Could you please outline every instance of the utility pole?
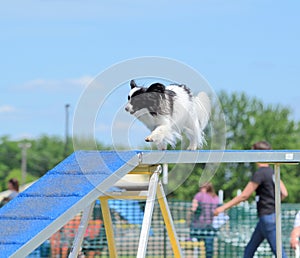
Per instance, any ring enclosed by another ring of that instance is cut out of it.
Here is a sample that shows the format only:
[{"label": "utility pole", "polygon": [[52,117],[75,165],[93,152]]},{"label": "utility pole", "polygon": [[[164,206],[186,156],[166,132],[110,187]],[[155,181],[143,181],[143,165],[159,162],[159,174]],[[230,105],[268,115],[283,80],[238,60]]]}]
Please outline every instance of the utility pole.
[{"label": "utility pole", "polygon": [[64,153],[64,157],[66,157],[68,153],[69,137],[69,110],[70,104],[66,104],[65,107],[65,144]]},{"label": "utility pole", "polygon": [[27,168],[27,149],[31,147],[31,143],[19,143],[18,145],[21,150],[21,157],[22,155],[21,163],[21,185],[25,184],[26,180]]}]

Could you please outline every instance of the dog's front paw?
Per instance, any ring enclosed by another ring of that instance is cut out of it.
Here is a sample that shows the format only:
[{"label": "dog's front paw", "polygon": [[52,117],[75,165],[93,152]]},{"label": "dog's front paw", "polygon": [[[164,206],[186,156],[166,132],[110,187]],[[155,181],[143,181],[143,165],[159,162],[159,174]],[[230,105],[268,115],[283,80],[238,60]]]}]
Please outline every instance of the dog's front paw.
[{"label": "dog's front paw", "polygon": [[151,136],[149,136],[145,138],[145,141],[148,142],[153,142],[153,138],[152,140]]},{"label": "dog's front paw", "polygon": [[186,149],[192,151],[197,150],[197,146],[191,145]]},{"label": "dog's front paw", "polygon": [[147,142],[154,142],[156,145],[158,150],[166,150],[167,148],[167,144],[162,141],[161,139],[156,139],[158,138],[157,135],[150,135],[146,137],[145,140]]}]

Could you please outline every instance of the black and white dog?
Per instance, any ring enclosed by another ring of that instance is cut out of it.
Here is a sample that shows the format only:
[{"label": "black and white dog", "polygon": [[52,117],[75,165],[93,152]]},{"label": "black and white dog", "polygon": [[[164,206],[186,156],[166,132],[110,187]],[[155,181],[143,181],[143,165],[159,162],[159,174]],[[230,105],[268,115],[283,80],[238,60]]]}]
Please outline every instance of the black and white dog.
[{"label": "black and white dog", "polygon": [[128,102],[126,105],[125,110],[136,117],[142,122],[151,130],[151,134],[145,138],[145,142],[154,142],[159,150],[166,150],[169,143],[174,148],[177,141],[182,139],[182,132],[186,135],[190,143],[189,142],[188,150],[195,150],[202,147],[205,142],[204,135],[204,130],[209,120],[211,107],[209,98],[206,93],[200,92],[197,96],[193,96],[190,89],[184,85],[177,85],[173,84],[165,87],[162,83],[154,83],[147,88],[137,86],[133,79],[130,83],[131,89],[128,96]]}]

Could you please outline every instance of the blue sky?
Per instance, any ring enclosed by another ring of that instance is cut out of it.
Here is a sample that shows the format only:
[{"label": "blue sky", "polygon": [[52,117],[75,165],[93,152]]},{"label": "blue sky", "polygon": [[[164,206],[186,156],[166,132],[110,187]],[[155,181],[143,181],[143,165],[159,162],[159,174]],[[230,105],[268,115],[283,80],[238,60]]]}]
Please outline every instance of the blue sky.
[{"label": "blue sky", "polygon": [[[102,71],[124,60],[145,56],[155,56],[175,59],[192,67],[202,74],[216,92],[220,90],[246,92],[249,96],[258,97],[266,103],[281,104],[292,108],[295,119],[300,120],[300,76],[300,34],[299,1],[219,1],[215,0],[199,1],[110,1],[31,0],[27,1],[2,1],[0,5],[0,54],[1,84],[0,107],[0,136],[9,135],[14,139],[37,136],[44,134],[64,136],[65,128],[65,103],[70,104],[71,123],[81,95],[89,83]],[[112,143],[110,126],[111,112],[105,112],[105,116],[96,124],[97,138],[101,141],[108,144]],[[113,95],[109,101],[120,113],[127,99],[127,89],[123,88],[120,95]],[[130,115],[124,113],[120,127],[113,129],[117,132],[125,129],[132,121]],[[141,131],[141,138],[148,132],[142,125],[136,124],[137,130]],[[143,144],[142,138],[134,144]],[[115,140],[122,143],[122,138]]]}]

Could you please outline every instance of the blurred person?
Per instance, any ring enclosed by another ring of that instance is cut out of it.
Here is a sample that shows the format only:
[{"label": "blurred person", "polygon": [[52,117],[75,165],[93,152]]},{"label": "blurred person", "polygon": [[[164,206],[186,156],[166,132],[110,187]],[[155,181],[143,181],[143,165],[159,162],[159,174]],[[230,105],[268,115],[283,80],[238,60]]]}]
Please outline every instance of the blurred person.
[{"label": "blurred person", "polygon": [[296,215],[294,222],[294,226],[292,232],[291,230],[290,239],[290,244],[292,248],[296,250],[298,247],[299,249],[299,245],[300,229],[300,210]]},{"label": "blurred person", "polygon": [[3,198],[3,200],[1,202],[0,207],[1,207],[16,197],[19,193],[19,181],[15,178],[11,178],[8,182],[8,190],[12,191],[11,192],[7,197]]},{"label": "blurred person", "polygon": [[214,238],[216,234],[216,229],[214,229],[212,225],[214,216],[213,213],[215,209],[219,203],[219,199],[216,193],[212,184],[210,183],[206,183],[200,186],[199,191],[194,197],[192,201],[192,206],[191,210],[193,215],[191,220],[190,237],[199,241],[204,240],[205,246],[206,258],[210,258],[213,257],[213,252]]},{"label": "blurred person", "polygon": [[9,201],[16,197],[19,193],[19,181],[15,178],[13,178],[8,181],[8,188],[11,192],[7,198],[9,199]]},{"label": "blurred person", "polygon": [[[234,206],[246,200],[251,196],[253,192],[256,192],[257,209],[259,221],[258,222],[250,240],[245,249],[244,254],[244,258],[252,258],[259,246],[266,238],[274,255],[276,255],[276,232],[275,209],[275,195],[274,170],[267,163],[258,163],[258,170],[254,174],[244,189],[242,193],[223,205],[219,207],[214,211],[214,215],[217,215]],[[268,142],[264,141],[256,142],[252,147],[253,150],[271,150],[272,148]],[[288,196],[287,190],[283,182],[281,180],[280,182],[281,200]],[[286,258],[287,257],[284,249],[282,247],[282,258]]]}]

